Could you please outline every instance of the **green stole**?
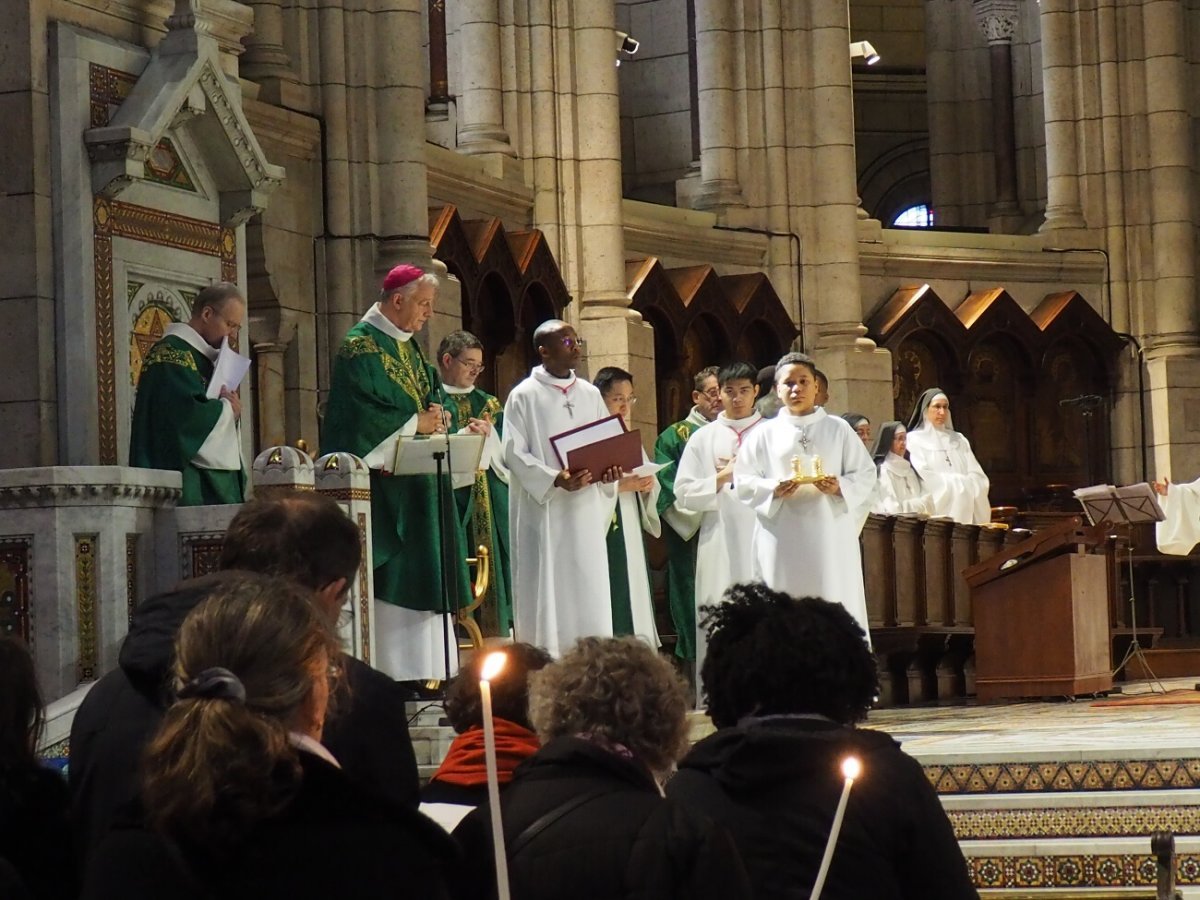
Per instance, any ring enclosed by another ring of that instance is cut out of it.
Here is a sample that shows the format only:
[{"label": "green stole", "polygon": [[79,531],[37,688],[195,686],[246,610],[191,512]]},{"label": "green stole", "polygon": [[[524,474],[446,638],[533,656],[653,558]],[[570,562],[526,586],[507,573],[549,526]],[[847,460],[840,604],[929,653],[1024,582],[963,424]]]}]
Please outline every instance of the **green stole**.
[{"label": "green stole", "polygon": [[[629,568],[623,529],[627,527],[641,530],[640,517],[631,523],[624,522],[620,499],[619,495],[606,538],[608,553],[608,565],[614,636],[635,635],[632,611],[632,601]],[[644,541],[641,545],[644,562],[645,553]],[[649,596],[653,596],[652,589]]]},{"label": "green stole", "polygon": [[670,426],[661,433],[656,441],[654,457],[657,463],[673,463],[657,473],[661,488],[658,500],[658,511],[663,520],[663,530],[668,556],[666,579],[669,611],[677,634],[675,655],[686,660],[696,660],[695,636],[696,632],[695,575],[698,541],[698,533],[685,541],[667,521],[664,514],[675,502],[674,483],[679,463],[688,440],[705,422],[698,421],[701,417],[693,410],[688,418]]},{"label": "green stole", "polygon": [[213,372],[213,362],[179,336],[169,335],[156,343],[146,355],[138,384],[131,428],[129,465],[135,467],[181,471],[183,488],[179,506],[233,504],[244,502],[244,471],[197,468],[192,461],[219,420],[224,408],[222,400],[207,398],[206,391]]},{"label": "green stole", "polygon": [[[475,483],[455,490],[458,513],[458,523],[470,556],[475,556],[479,546],[485,546],[490,553],[491,575],[487,593],[478,614],[484,635],[507,636],[512,626],[511,581],[509,557],[508,485],[489,468],[477,473]],[[453,419],[452,431],[457,431],[467,427],[470,418],[481,418],[488,414],[498,437],[503,435],[503,409],[498,399],[475,387],[469,394],[446,394],[447,408]]]},{"label": "green stole", "polygon": [[[416,339],[402,342],[361,320],[347,333],[335,360],[321,435],[321,453],[344,451],[362,458],[440,396],[438,375],[425,360]],[[442,604],[442,552],[438,524],[437,486],[435,475],[393,476],[371,469],[372,535],[375,598],[379,600],[414,610],[439,612]],[[460,529],[453,527],[456,520],[453,496],[447,480],[445,502],[446,540],[452,543],[451,602],[454,609],[469,603],[466,555]]]}]

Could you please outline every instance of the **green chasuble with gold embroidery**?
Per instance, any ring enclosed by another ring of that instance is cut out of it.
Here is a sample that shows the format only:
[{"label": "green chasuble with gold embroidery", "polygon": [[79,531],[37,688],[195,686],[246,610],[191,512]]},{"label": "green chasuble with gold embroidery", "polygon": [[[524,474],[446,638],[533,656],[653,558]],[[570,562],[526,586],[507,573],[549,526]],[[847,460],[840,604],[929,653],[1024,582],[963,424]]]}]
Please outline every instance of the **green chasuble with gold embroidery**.
[{"label": "green chasuble with gold embroidery", "polygon": [[[486,546],[490,555],[491,572],[488,591],[478,615],[480,625],[486,636],[507,635],[512,627],[508,486],[490,466],[477,473],[474,485],[460,488],[455,491],[460,525],[469,556],[475,556],[479,545]],[[456,432],[467,427],[471,418],[481,419],[486,415],[491,419],[497,438],[503,435],[503,408],[498,399],[477,388],[466,394],[446,393],[447,408],[453,418],[452,430]]]},{"label": "green chasuble with gold embroidery", "polygon": [[699,517],[694,516],[694,526],[690,528],[690,534],[686,539],[676,530],[687,516],[673,507],[675,502],[674,485],[678,464],[688,440],[707,421],[693,408],[687,418],[670,426],[659,435],[655,445],[655,462],[660,463],[672,463],[657,474],[662,489],[658,499],[658,511],[664,522],[663,532],[668,553],[667,580],[668,605],[677,636],[675,655],[686,660],[694,660],[696,656],[695,572],[697,553]]},{"label": "green chasuble with gold embroidery", "polygon": [[[437,398],[439,378],[426,361],[415,339],[402,342],[361,320],[349,331],[338,351],[331,379],[331,386],[321,433],[322,453],[345,451],[364,458]],[[391,476],[373,467],[370,472],[371,488],[375,599],[414,610],[438,612],[442,602],[442,564],[435,475]],[[451,598],[454,609],[468,603],[466,555],[448,477],[445,482],[447,540],[452,546]]]},{"label": "green chasuble with gold embroidery", "polygon": [[195,465],[195,459],[221,417],[226,405],[222,400],[207,398],[206,391],[213,372],[213,363],[179,336],[168,335],[153,346],[145,357],[138,383],[131,429],[129,464],[134,467],[181,471],[183,488],[180,505],[208,505],[241,503],[244,499],[245,476],[242,470],[201,468]]}]

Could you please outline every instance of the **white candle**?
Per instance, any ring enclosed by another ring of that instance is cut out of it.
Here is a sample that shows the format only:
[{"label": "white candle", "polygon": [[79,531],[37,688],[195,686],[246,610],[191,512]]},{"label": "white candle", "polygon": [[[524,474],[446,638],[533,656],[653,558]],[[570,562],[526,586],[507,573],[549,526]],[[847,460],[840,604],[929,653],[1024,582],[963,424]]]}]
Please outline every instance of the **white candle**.
[{"label": "white candle", "polygon": [[486,770],[491,820],[495,869],[498,900],[510,899],[506,852],[502,827],[495,740],[490,683],[504,667],[507,658],[503,652],[494,652],[486,658],[481,673],[480,687],[485,745]]},{"label": "white candle", "polygon": [[861,763],[856,757],[848,756],[842,761],[842,772],[845,778],[844,785],[835,814],[815,883],[809,900],[819,900],[831,863],[834,851],[841,828],[850,792],[854,782],[861,772]]}]

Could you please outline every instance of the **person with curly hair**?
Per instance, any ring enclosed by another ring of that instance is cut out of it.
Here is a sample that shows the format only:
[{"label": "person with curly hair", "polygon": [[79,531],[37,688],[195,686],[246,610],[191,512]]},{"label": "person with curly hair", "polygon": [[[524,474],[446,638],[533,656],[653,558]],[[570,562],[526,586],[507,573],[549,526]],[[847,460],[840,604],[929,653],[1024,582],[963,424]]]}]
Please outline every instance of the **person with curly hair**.
[{"label": "person with curly hair", "polygon": [[806,897],[814,882],[842,787],[841,762],[851,754],[862,762],[862,775],[855,781],[825,887],[824,897],[884,900],[978,900],[950,823],[920,765],[885,733],[859,728],[879,692],[875,661],[853,616],[841,605],[813,597],[795,598],[757,583],[734,585],[723,604],[705,609],[709,648],[702,674],[716,733],[694,745],[667,788],[667,796],[712,817],[730,830],[746,864],[758,900]]},{"label": "person with curly hair", "polygon": [[[559,662],[531,675],[529,715],[544,747],[520,767],[500,800],[512,900],[613,900],[651,897],[660,900],[737,900],[751,896],[744,868],[725,830],[664,796],[660,787],[687,746],[688,689],[668,661],[635,637],[581,639]],[[495,896],[488,806],[471,813],[455,833],[473,867],[455,893],[464,900]]]},{"label": "person with curly hair", "polygon": [[176,639],[173,669],[175,698],[143,756],[138,814],[123,828],[112,829],[93,853],[85,879],[84,900],[113,900],[286,897],[392,898],[401,883],[409,895],[434,899],[446,896],[445,875],[455,855],[453,843],[433,821],[356,783],[321,742],[327,709],[340,668],[336,635],[303,587],[281,579],[241,572],[186,615]]},{"label": "person with curly hair", "polygon": [[[421,811],[451,830],[474,808],[487,802],[487,788],[480,680],[484,661],[490,654],[480,652],[475,655],[451,684],[445,699],[446,716],[457,734],[441,764],[421,794]],[[498,779],[502,789],[511,782],[515,768],[539,749],[540,744],[529,720],[528,707],[529,677],[552,662],[551,656],[543,649],[519,642],[503,647],[507,659],[504,668],[491,682],[493,718],[496,741]]]}]

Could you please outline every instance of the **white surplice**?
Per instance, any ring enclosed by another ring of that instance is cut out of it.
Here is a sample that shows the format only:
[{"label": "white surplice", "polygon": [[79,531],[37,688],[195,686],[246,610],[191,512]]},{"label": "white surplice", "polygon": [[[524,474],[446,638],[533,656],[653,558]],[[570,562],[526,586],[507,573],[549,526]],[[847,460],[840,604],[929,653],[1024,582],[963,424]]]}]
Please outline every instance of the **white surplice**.
[{"label": "white surplice", "polygon": [[[754,542],[756,573],[769,587],[796,596],[815,596],[842,604],[870,636],[858,536],[876,486],[875,465],[855,431],[841,418],[827,415],[822,408],[798,417],[785,410],[753,429],[743,443],[735,464],[734,479],[736,495],[757,513]],[[773,496],[778,483],[793,476],[792,459],[799,456],[809,472],[813,456],[819,456],[825,474],[838,476],[842,496],[823,495],[814,485],[803,485],[787,499]]]},{"label": "white surplice", "polygon": [[[647,565],[643,531],[654,537],[661,537],[661,523],[657,507],[662,484],[655,477],[653,486],[649,492],[627,492],[618,494],[618,506],[624,546],[634,635],[656,648],[661,645],[654,618],[653,601],[650,589],[650,578]],[[650,462],[643,449],[643,463]]]},{"label": "white surplice", "polygon": [[939,429],[927,423],[907,433],[907,447],[912,464],[926,484],[933,498],[934,515],[948,517],[961,524],[986,524],[992,519],[988,495],[989,480],[979,464],[965,436],[951,429]]},{"label": "white surplice", "polygon": [[757,411],[750,416],[739,420],[729,420],[723,412],[715,420],[696,431],[686,445],[675,478],[676,503],[682,510],[701,515],[697,551],[695,588],[696,620],[696,656],[697,672],[701,670],[706,650],[706,638],[700,623],[703,616],[699,607],[721,603],[725,592],[732,584],[755,580],[753,541],[756,524],[756,512],[736,496],[731,482],[721,488],[717,488],[717,474],[723,463],[736,457],[741,446],[753,431],[766,421]]},{"label": "white surplice", "polygon": [[880,465],[878,472],[879,489],[874,501],[873,512],[882,515],[934,515],[933,498],[927,486],[921,479],[912,465],[906,458],[889,451]]},{"label": "white surplice", "polygon": [[[539,366],[509,394],[504,413],[504,461],[511,474],[509,512],[515,638],[540,646],[557,658],[581,636],[612,636],[612,609],[609,588],[606,536],[615,507],[616,486],[596,483],[573,493],[553,485],[562,469],[549,438],[610,415],[597,388],[572,374],[568,379],[556,379]],[[591,473],[597,481],[602,473]]]},{"label": "white surplice", "polygon": [[1156,523],[1156,541],[1159,551],[1165,554],[1187,556],[1200,540],[1200,480],[1184,484],[1169,484],[1167,496],[1157,498],[1165,516],[1164,521]]}]

